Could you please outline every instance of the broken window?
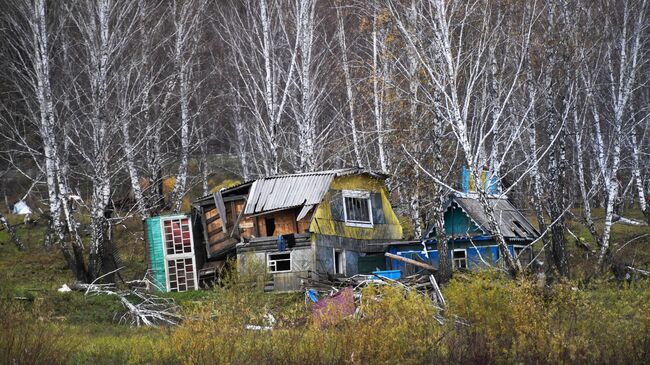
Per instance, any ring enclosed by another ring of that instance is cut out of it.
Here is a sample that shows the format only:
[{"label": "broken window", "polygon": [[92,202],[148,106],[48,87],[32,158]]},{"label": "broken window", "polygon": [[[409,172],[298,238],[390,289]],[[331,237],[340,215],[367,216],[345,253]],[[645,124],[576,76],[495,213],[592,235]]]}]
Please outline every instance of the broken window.
[{"label": "broken window", "polygon": [[290,272],[291,270],[291,252],[287,253],[273,253],[267,255],[267,263],[269,273]]},{"label": "broken window", "polygon": [[334,273],[344,275],[345,273],[345,262],[344,251],[340,250],[334,249]]},{"label": "broken window", "polygon": [[452,254],[453,262],[453,267],[456,269],[467,269],[467,251],[464,249],[455,249]]},{"label": "broken window", "polygon": [[371,211],[371,204],[370,195],[368,192],[358,191],[347,191],[343,191],[343,196],[345,219],[346,224],[354,226],[372,226],[373,224]]}]

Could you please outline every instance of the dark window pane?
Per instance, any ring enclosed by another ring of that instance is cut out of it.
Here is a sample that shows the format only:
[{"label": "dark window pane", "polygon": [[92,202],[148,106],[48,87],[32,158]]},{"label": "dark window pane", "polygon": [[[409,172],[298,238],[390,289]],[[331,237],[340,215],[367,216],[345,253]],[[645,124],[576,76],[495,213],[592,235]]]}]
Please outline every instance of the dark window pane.
[{"label": "dark window pane", "polygon": [[368,199],[360,198],[346,197],[345,201],[347,221],[364,222],[370,222],[370,214],[368,206]]},{"label": "dark window pane", "polygon": [[290,259],[290,253],[284,253],[282,254],[273,254],[269,255],[269,260],[286,260]]},{"label": "dark window pane", "polygon": [[290,260],[286,260],[281,261],[277,261],[276,264],[276,271],[290,271],[291,269],[291,265]]}]

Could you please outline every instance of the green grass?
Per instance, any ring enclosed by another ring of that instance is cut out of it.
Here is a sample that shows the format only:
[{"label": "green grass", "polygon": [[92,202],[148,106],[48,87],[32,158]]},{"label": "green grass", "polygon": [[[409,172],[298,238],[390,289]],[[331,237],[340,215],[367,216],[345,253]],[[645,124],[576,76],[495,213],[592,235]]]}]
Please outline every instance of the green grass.
[{"label": "green grass", "polygon": [[[645,359],[646,336],[650,331],[650,286],[647,279],[625,285],[611,281],[609,273],[583,284],[579,277],[593,268],[594,257],[578,247],[570,236],[567,240],[573,279],[558,284],[555,289],[541,289],[526,281],[516,282],[489,274],[458,275],[443,291],[449,302],[448,315],[469,319],[472,327],[456,326],[452,320],[443,327],[422,316],[436,312],[418,298],[410,298],[399,292],[382,293],[386,301],[368,301],[364,319],[345,321],[334,327],[322,329],[313,325],[302,294],[267,294],[250,289],[250,283],[241,285],[235,280],[227,289],[165,294],[180,305],[191,320],[175,328],[139,328],[116,323],[125,310],[116,298],[109,296],[85,296],[80,292],[58,293],[59,286],[74,280],[56,248],[45,250],[41,245],[45,227],[18,225],[18,235],[30,246],[27,252],[18,251],[4,231],[0,231],[0,323],[0,343],[9,336],[24,338],[21,345],[33,355],[22,362],[35,363],[109,364],[118,363],[176,363],[190,361],[213,363],[235,362],[242,363],[334,363],[349,362],[353,363],[484,362],[546,362],[551,360],[570,363],[589,362],[635,362]],[[115,228],[114,234],[125,269],[120,272],[126,280],[141,278],[146,269],[141,221],[133,220]],[[645,269],[650,268],[650,236],[633,242],[617,253],[616,257]],[[612,248],[614,252],[632,238],[650,233],[650,228],[616,224],[613,229]],[[243,330],[244,323],[263,324],[263,315],[274,313],[280,329],[266,333]],[[587,241],[591,239],[587,230],[576,222],[569,222],[572,231]],[[624,216],[640,219],[640,211],[627,211]],[[10,217],[13,223],[20,222],[19,217]]]}]

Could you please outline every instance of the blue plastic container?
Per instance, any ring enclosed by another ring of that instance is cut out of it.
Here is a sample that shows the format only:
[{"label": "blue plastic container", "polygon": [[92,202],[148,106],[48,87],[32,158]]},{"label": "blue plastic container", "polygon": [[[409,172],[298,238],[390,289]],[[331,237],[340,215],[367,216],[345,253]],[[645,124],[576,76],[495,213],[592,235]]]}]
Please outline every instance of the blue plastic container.
[{"label": "blue plastic container", "polygon": [[374,271],[373,274],[377,275],[377,276],[393,280],[398,280],[401,276],[401,271],[399,270],[384,270],[380,271]]}]

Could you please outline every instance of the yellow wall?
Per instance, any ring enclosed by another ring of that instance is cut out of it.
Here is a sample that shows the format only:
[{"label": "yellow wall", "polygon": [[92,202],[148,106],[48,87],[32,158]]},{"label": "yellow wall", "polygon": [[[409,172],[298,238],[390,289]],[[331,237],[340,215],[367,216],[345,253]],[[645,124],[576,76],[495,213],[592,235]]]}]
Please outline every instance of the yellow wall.
[{"label": "yellow wall", "polygon": [[[370,240],[398,240],[402,239],[402,228],[396,215],[393,210],[388,198],[388,194],[384,180],[374,178],[368,175],[353,175],[335,178],[330,186],[330,192],[326,193],[322,201],[319,205],[315,213],[310,226],[310,231],[314,233],[337,236],[355,239]],[[371,228],[346,226],[345,222],[333,221],[330,206],[330,200],[331,190],[362,190],[377,193],[381,193],[382,203],[386,224],[376,224]]]}]

